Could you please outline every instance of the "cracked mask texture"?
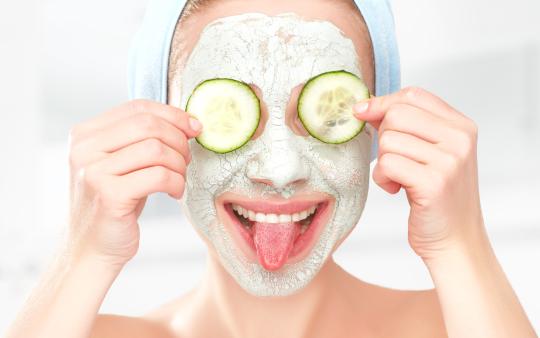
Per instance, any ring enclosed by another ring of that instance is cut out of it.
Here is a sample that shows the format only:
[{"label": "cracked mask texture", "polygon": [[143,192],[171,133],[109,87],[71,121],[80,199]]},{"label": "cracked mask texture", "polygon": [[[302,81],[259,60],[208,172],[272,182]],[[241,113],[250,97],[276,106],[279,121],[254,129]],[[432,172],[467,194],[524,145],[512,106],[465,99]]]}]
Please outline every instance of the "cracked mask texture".
[{"label": "cracked mask texture", "polygon": [[[305,20],[292,12],[270,17],[258,12],[220,18],[206,26],[179,76],[182,109],[196,85],[205,80],[215,78],[230,78],[257,85],[262,92],[261,100],[267,105],[269,117],[262,135],[239,149],[228,154],[216,154],[200,146],[195,140],[191,140],[192,161],[188,167],[186,188],[181,207],[188,218],[213,245],[223,266],[246,291],[257,296],[284,296],[300,290],[312,280],[331,253],[336,243],[352,229],[361,216],[367,196],[372,135],[368,126],[351,141],[338,145],[325,144],[311,137],[297,136],[285,123],[285,112],[293,88],[324,72],[342,69],[362,77],[354,44],[331,22],[319,20]],[[257,261],[250,261],[241,251],[227,226],[218,219],[215,203],[216,196],[228,191],[254,199],[270,195],[289,199],[298,193],[321,192],[335,197],[335,207],[311,250],[302,261],[285,264],[279,271],[269,272],[262,268]],[[255,178],[271,181],[272,186],[257,182]]]}]

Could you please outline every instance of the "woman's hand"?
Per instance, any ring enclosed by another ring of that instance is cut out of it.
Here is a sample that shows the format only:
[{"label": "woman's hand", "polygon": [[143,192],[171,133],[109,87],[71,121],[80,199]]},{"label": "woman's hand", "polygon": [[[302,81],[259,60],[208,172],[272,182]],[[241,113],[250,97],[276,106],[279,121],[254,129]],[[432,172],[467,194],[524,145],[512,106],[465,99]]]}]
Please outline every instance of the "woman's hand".
[{"label": "woman's hand", "polygon": [[404,187],[411,207],[409,218],[409,242],[414,251],[424,260],[433,280],[449,338],[488,337],[537,337],[521,305],[494,254],[485,231],[479,199],[476,148],[477,138],[477,127],[471,120],[434,95],[418,88],[408,88],[394,94],[375,98],[356,104],[357,118],[371,123],[379,132],[379,154],[373,177],[376,183],[389,193],[396,193]]},{"label": "woman's hand", "polygon": [[94,327],[97,314],[105,296],[124,265],[137,252],[139,240],[139,228],[137,221],[148,195],[155,192],[164,192],[175,198],[179,198],[183,195],[186,166],[190,160],[188,140],[200,132],[201,126],[196,120],[191,120],[186,112],[173,107],[149,101],[137,100],[122,105],[72,128],[70,135],[70,224],[67,248],[62,248],[8,331],[7,337],[13,338],[34,337],[81,338],[90,337]]},{"label": "woman's hand", "polygon": [[379,131],[379,146],[378,161],[373,173],[373,180],[386,191],[393,194],[404,188],[411,208],[409,218],[409,242],[414,251],[426,261],[457,244],[461,246],[474,245],[479,236],[484,235],[478,188],[476,147],[477,139],[477,128],[474,122],[431,93],[418,88],[408,88],[387,96],[377,97],[361,102],[355,106],[356,117],[373,125]]},{"label": "woman's hand", "polygon": [[190,118],[186,112],[170,106],[143,100],[136,100],[120,106],[72,128],[70,135],[70,217],[69,246],[76,255],[93,255],[115,266],[122,266],[136,254],[139,241],[139,227],[137,221],[149,193],[164,192],[177,199],[183,196],[186,167],[190,160],[188,140],[199,133],[201,126],[197,120]]}]

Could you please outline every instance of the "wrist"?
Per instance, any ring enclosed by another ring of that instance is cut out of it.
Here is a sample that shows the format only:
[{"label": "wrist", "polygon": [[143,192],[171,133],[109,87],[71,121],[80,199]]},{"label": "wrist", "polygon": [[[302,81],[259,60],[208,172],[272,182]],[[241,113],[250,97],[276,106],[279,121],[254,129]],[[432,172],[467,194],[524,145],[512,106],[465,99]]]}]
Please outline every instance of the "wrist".
[{"label": "wrist", "polygon": [[438,264],[437,262],[446,260],[452,257],[462,256],[463,257],[472,257],[482,252],[487,252],[491,250],[489,239],[486,230],[483,219],[480,217],[472,222],[468,222],[466,226],[459,224],[450,224],[445,228],[447,229],[430,240],[422,239],[416,242],[417,246],[412,245],[410,234],[409,240],[413,249],[426,265]]},{"label": "wrist", "polygon": [[117,277],[124,267],[127,261],[120,262],[96,253],[89,252],[81,255],[77,258],[77,263],[89,270],[101,275],[101,276],[108,277],[114,279]]},{"label": "wrist", "polygon": [[432,275],[442,273],[449,271],[459,273],[459,271],[453,271],[454,268],[458,270],[465,265],[472,267],[477,267],[482,265],[494,255],[489,239],[483,228],[477,234],[470,234],[466,238],[448,240],[446,244],[440,246],[440,249],[432,251],[427,255],[421,257],[424,263]]},{"label": "wrist", "polygon": [[64,261],[67,264],[72,267],[76,267],[80,266],[87,270],[96,272],[103,276],[108,276],[114,279],[118,275],[129,260],[121,259],[107,256],[88,248],[80,247],[71,247],[63,251]]}]

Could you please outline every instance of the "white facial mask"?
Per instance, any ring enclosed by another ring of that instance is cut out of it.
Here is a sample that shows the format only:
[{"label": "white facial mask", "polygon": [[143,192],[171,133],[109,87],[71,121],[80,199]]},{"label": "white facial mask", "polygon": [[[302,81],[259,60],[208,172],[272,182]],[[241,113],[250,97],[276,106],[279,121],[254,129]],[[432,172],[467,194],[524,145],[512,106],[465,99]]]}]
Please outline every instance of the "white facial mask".
[{"label": "white facial mask", "polygon": [[[325,144],[311,137],[297,136],[285,123],[285,112],[293,88],[324,72],[344,69],[362,78],[354,43],[329,21],[305,21],[292,12],[270,17],[257,12],[223,18],[212,22],[204,29],[179,78],[182,109],[197,84],[205,80],[215,78],[231,78],[248,83],[255,83],[262,91],[262,98],[268,109],[269,117],[262,135],[236,151],[226,154],[215,154],[191,140],[192,161],[187,170],[187,181],[182,206],[188,218],[213,244],[224,267],[245,290],[257,296],[283,296],[298,291],[309,283],[320,269],[336,244],[359,220],[367,197],[372,134],[369,126],[353,140],[341,145]],[[335,207],[314,246],[306,258],[296,263],[288,263],[276,272],[265,271],[259,263],[248,260],[237,246],[228,229],[217,217],[214,199],[227,190],[254,199],[275,194],[282,199],[293,198],[297,193],[322,192],[335,197]],[[252,178],[262,178],[271,182],[273,186],[256,182]],[[303,185],[297,185],[298,180],[304,180]]]}]

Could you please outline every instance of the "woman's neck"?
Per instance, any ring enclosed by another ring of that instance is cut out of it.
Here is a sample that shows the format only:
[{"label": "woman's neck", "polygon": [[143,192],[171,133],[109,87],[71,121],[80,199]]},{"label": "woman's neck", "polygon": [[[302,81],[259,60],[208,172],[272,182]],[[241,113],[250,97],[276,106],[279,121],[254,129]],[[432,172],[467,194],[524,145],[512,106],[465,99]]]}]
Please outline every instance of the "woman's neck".
[{"label": "woman's neck", "polygon": [[330,257],[319,273],[305,288],[293,295],[284,297],[256,297],[243,290],[221,265],[215,256],[210,255],[208,259],[207,268],[202,284],[197,293],[201,302],[202,311],[208,314],[209,324],[223,337],[229,336],[234,337],[300,337],[313,336],[314,331],[320,334],[327,322],[323,316],[330,313],[335,315],[344,308],[346,299],[337,287],[345,287],[344,283],[349,280],[348,274],[337,265]]}]

